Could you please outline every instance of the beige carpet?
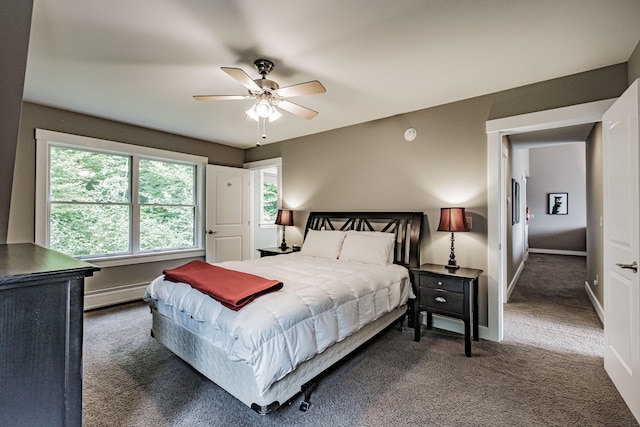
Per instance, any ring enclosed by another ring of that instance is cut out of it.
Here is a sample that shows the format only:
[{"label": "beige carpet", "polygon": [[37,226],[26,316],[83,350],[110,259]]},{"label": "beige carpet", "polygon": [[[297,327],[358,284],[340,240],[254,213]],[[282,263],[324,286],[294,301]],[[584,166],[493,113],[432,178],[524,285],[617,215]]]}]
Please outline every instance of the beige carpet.
[{"label": "beige carpet", "polygon": [[604,350],[604,334],[603,327],[584,289],[586,270],[586,261],[584,257],[540,254],[531,254],[515,288],[505,307],[505,342],[516,342],[557,351],[564,351],[602,358]]},{"label": "beige carpet", "polygon": [[638,426],[603,369],[602,350],[603,330],[584,292],[584,258],[532,255],[513,294],[512,299],[505,307],[505,340],[501,343],[482,341],[473,344],[473,358],[465,357],[462,336],[437,330],[425,331],[421,343],[413,342],[413,330],[387,330],[347,361],[325,375],[311,399],[312,405],[308,413],[298,411],[299,400],[266,416],[258,415],[195,371],[150,337],[150,314],[145,304],[137,303],[86,313],[85,322],[83,423],[87,426],[457,426]]}]

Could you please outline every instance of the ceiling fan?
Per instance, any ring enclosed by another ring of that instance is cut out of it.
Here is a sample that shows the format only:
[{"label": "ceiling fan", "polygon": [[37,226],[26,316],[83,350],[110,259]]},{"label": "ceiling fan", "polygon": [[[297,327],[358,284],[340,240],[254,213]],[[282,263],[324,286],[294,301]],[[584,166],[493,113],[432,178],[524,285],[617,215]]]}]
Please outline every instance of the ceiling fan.
[{"label": "ceiling fan", "polygon": [[248,89],[248,94],[244,95],[197,95],[193,97],[197,100],[225,100],[256,99],[257,101],[247,113],[248,116],[257,121],[261,118],[272,122],[281,116],[276,107],[309,120],[317,116],[318,112],[284,99],[286,98],[304,95],[317,94],[326,92],[324,86],[316,80],[284,87],[280,87],[275,81],[265,78],[275,67],[272,61],[265,59],[258,59],[253,63],[262,77],[254,80],[241,68],[221,67],[222,70]]}]

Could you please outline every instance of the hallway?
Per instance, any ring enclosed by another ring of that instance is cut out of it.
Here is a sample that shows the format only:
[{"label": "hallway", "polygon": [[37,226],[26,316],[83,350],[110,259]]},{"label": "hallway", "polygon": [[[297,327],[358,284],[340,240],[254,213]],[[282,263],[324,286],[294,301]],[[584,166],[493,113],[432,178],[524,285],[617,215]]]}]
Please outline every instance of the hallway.
[{"label": "hallway", "polygon": [[586,257],[531,253],[509,301],[505,306],[505,341],[515,341],[544,348],[594,356],[603,358],[604,334],[603,326],[584,289],[584,281],[586,270]]}]

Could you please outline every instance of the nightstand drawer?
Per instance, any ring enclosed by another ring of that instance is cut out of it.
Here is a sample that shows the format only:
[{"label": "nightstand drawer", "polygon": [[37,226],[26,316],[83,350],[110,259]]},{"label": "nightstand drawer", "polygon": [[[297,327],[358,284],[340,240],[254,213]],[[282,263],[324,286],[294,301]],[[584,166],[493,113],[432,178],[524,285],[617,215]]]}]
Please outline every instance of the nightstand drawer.
[{"label": "nightstand drawer", "polygon": [[460,278],[449,277],[435,276],[424,274],[419,275],[419,286],[434,289],[441,289],[449,291],[463,293],[464,291],[464,279]]},{"label": "nightstand drawer", "polygon": [[445,311],[451,313],[462,315],[464,312],[464,294],[460,293],[450,292],[427,288],[420,288],[420,300],[421,306],[424,306],[427,310],[432,309]]}]

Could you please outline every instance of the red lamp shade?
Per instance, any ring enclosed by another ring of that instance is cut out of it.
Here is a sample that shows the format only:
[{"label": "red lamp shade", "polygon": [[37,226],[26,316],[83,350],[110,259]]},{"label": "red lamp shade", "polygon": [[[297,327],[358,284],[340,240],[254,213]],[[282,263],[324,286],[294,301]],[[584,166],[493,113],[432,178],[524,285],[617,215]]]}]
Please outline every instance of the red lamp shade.
[{"label": "red lamp shade", "polygon": [[466,221],[465,208],[441,208],[440,223],[439,221],[438,231],[455,232],[469,232],[470,230]]},{"label": "red lamp shade", "polygon": [[294,225],[293,220],[293,214],[291,210],[283,209],[279,209],[277,215],[275,222],[276,225],[292,226]]}]

